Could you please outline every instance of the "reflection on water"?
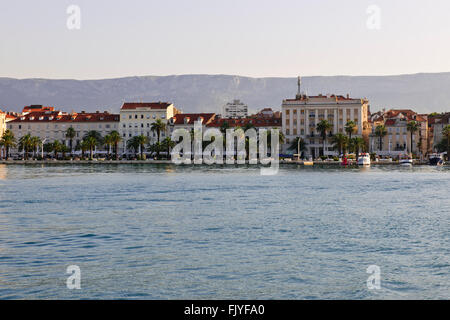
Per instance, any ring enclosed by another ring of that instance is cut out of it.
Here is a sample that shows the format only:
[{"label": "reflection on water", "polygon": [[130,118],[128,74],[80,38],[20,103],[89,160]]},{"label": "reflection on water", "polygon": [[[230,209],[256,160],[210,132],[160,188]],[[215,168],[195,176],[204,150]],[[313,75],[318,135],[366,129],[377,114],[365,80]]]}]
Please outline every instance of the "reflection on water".
[{"label": "reflection on water", "polygon": [[0,180],[6,180],[7,172],[7,166],[4,164],[0,164]]},{"label": "reflection on water", "polygon": [[[450,168],[423,167],[403,168],[396,166],[351,167],[282,165],[277,176],[260,176],[259,167],[147,165],[56,165],[0,165],[0,270],[0,299],[49,298],[241,299],[339,299],[448,298],[450,294],[450,201],[448,195],[450,184]],[[82,275],[82,290],[72,291],[66,288],[66,266],[74,264],[80,266]],[[366,290],[367,266],[376,264],[381,268],[382,288],[376,292]]]}]

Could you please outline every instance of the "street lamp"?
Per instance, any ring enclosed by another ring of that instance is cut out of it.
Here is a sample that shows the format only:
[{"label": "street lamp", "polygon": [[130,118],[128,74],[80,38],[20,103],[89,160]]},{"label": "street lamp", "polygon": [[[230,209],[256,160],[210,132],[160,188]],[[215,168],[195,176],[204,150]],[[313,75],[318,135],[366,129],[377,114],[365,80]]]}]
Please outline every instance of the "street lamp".
[{"label": "street lamp", "polygon": [[41,151],[41,155],[43,161],[44,158],[44,153],[43,146],[45,142],[47,139],[45,139],[41,141],[41,148],[42,146]]}]

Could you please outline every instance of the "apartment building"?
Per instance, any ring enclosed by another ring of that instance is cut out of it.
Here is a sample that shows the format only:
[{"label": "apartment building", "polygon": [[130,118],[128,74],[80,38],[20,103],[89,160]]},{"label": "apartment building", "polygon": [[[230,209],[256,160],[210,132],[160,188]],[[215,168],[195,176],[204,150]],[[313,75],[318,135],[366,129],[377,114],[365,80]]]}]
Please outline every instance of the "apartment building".
[{"label": "apartment building", "polygon": [[239,100],[232,100],[234,101],[228,103],[223,107],[223,111],[222,118],[244,118],[248,116],[248,106]]},{"label": "apartment building", "polygon": [[429,122],[429,123],[431,146],[432,151],[436,151],[436,146],[441,142],[444,137],[443,134],[443,130],[445,126],[450,125],[450,113],[445,113],[430,117]]},{"label": "apartment building", "polygon": [[[150,143],[153,143],[157,141],[157,137],[156,132],[151,132],[151,126],[155,121],[160,120],[167,124],[169,120],[180,112],[179,110],[175,108],[173,104],[168,102],[145,102],[140,103],[128,102],[123,104],[120,110],[120,132],[122,136],[122,150],[126,150],[126,141],[135,136],[144,135],[149,138]],[[161,139],[164,139],[168,134],[169,126],[167,126],[166,131],[161,133]]]},{"label": "apartment building", "polygon": [[52,107],[33,108],[25,107],[22,114],[7,124],[8,129],[12,130],[17,140],[27,134],[34,136],[38,136],[44,143],[52,142],[57,140],[69,147],[69,141],[66,137],[67,128],[72,127],[77,134],[73,140],[73,147],[80,143],[82,139],[88,132],[93,130],[97,131],[103,136],[114,130],[119,131],[119,115],[103,112],[87,113],[83,111],[80,113],[68,113],[56,110]]},{"label": "apartment building", "polygon": [[[426,115],[420,115],[409,109],[391,109],[383,113],[377,118],[372,120],[374,122],[370,136],[369,151],[382,156],[397,157],[402,154],[411,153],[424,156],[429,152],[428,133],[428,120]],[[412,151],[411,148],[411,134],[408,130],[408,125],[411,121],[415,121],[419,126],[418,130],[412,134]],[[381,137],[380,143],[380,135],[377,135],[376,130],[378,125],[383,125],[386,129],[386,135]]]},{"label": "apartment building", "polygon": [[306,142],[307,146],[306,155],[315,158],[321,155],[336,155],[337,153],[328,141],[331,139],[326,139],[325,150],[321,136],[317,129],[317,124],[322,120],[326,120],[333,126],[328,134],[333,135],[340,133],[345,134],[345,127],[348,121],[354,121],[356,125],[356,129],[353,136],[362,136],[368,143],[368,136],[370,132],[370,126],[368,120],[369,101],[366,99],[356,99],[339,95],[326,95],[308,96],[300,91],[300,86],[301,82],[299,77],[298,88],[298,92],[295,99],[287,99],[282,101],[282,130],[286,138],[286,142],[283,148],[283,153],[289,153],[288,147],[298,137],[302,138]]}]

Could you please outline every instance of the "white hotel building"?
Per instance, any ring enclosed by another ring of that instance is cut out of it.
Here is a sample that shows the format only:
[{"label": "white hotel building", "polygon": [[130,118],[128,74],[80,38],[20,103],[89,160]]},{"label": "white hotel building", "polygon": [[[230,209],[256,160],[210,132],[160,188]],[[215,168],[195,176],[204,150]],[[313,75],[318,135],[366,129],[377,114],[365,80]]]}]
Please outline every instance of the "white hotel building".
[{"label": "white hotel building", "polygon": [[320,155],[337,155],[328,139],[324,152],[323,148],[323,142],[319,132],[316,129],[318,123],[322,120],[326,120],[332,124],[331,135],[339,133],[345,134],[345,126],[347,122],[351,120],[355,122],[357,126],[354,136],[363,136],[367,141],[370,130],[368,120],[368,114],[369,102],[365,99],[353,99],[348,96],[326,95],[310,96],[300,93],[301,81],[299,77],[298,86],[298,92],[295,99],[289,99],[283,100],[282,107],[282,130],[286,138],[286,143],[282,151],[286,153],[290,152],[297,153],[297,150],[286,150],[297,137],[303,138],[306,143],[307,155],[312,156],[314,159]]},{"label": "white hotel building", "polygon": [[155,143],[157,140],[156,132],[151,132],[151,125],[158,119],[167,124],[167,129],[165,132],[161,132],[161,141],[167,136],[169,128],[168,121],[175,115],[179,113],[172,103],[164,102],[152,102],[150,103],[124,103],[120,110],[120,133],[122,137],[122,150],[126,150],[126,144],[129,139],[135,136],[144,135],[148,137],[150,143]]}]

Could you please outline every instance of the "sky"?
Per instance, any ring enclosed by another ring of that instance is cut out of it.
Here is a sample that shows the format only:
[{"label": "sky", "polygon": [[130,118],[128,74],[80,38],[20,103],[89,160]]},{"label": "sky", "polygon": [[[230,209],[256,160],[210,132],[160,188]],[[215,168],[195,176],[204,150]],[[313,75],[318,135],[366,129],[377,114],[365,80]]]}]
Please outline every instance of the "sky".
[{"label": "sky", "polygon": [[[282,77],[326,75],[386,75],[450,71],[450,18],[450,0],[421,1],[415,0],[217,0],[69,0],[0,0],[0,77],[69,79],[99,79],[132,76],[188,74],[227,74],[257,77]],[[80,10],[80,19],[74,20],[73,11],[66,13],[70,5],[76,5]],[[72,28],[80,20],[80,28],[68,29],[68,20]]]}]

